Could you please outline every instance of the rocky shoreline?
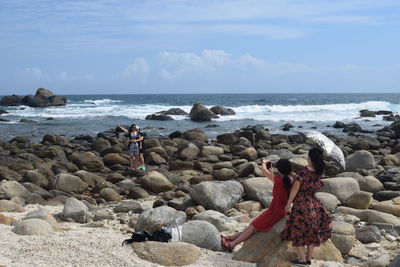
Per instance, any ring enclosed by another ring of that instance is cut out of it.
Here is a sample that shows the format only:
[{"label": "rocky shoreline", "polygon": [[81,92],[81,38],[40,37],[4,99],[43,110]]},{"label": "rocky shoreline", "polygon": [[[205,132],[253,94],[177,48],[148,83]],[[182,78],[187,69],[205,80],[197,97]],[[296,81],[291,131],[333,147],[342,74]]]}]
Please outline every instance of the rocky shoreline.
[{"label": "rocky shoreline", "polygon": [[[211,140],[199,129],[172,133],[165,139],[145,138],[145,151],[146,171],[129,171],[126,150],[128,139],[114,129],[99,133],[96,137],[84,135],[70,139],[50,134],[43,136],[42,142],[33,142],[25,137],[16,137],[7,142],[0,143],[0,218],[1,234],[13,235],[13,240],[24,240],[30,236],[49,238],[56,242],[58,236],[80,228],[109,229],[119,232],[122,240],[128,238],[130,232],[154,229],[177,222],[186,230],[186,239],[176,244],[163,244],[151,243],[134,245],[135,259],[145,266],[151,262],[164,265],[215,266],[235,266],[228,253],[214,254],[226,262],[220,264],[201,260],[204,254],[222,251],[220,233],[240,231],[271,202],[272,184],[263,177],[258,167],[263,159],[268,158],[274,163],[281,158],[289,159],[296,170],[307,165],[306,154],[312,144],[300,135],[271,134],[268,130],[260,126],[250,126],[234,132],[222,134]],[[312,266],[388,266],[390,261],[394,261],[391,267],[399,265],[400,220],[400,122],[395,121],[390,125],[376,132],[376,136],[365,136],[329,137],[341,147],[346,157],[346,170],[342,170],[327,158],[327,169],[323,189],[316,195],[332,213],[334,224],[332,240],[320,247]],[[284,222],[280,222],[269,233],[257,233],[232,255],[238,266],[245,266],[243,261],[253,262],[261,266],[287,266],[287,260],[293,257],[293,249],[277,237]],[[6,266],[18,266],[18,259],[0,258]],[[181,256],[170,259],[155,252],[162,250]],[[1,249],[11,245],[1,242]],[[120,244],[110,244],[111,251]],[[39,265],[46,265],[40,261],[32,263]],[[90,230],[83,238],[90,238]],[[89,263],[75,264],[89,267]]]}]

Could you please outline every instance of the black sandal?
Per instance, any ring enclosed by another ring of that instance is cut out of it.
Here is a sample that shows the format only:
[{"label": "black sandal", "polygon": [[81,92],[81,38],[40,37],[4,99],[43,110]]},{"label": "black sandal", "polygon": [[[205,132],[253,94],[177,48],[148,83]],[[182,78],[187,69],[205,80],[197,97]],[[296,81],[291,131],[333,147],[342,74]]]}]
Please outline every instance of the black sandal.
[{"label": "black sandal", "polygon": [[302,262],[297,259],[293,261],[290,261],[291,264],[298,265],[309,265],[312,263],[309,261]]}]

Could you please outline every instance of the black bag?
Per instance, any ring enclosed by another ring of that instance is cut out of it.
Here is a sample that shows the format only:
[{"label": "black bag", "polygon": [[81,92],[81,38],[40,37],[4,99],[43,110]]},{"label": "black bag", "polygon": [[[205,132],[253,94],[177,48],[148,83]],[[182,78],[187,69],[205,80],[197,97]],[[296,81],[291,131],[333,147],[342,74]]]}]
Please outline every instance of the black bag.
[{"label": "black bag", "polygon": [[133,233],[130,239],[127,239],[122,242],[122,246],[130,244],[134,242],[156,241],[161,242],[168,242],[172,237],[171,233],[169,232],[167,228],[164,227],[155,231],[151,234],[150,233],[146,231],[138,232]]},{"label": "black bag", "polygon": [[148,241],[151,237],[150,233],[146,232],[148,231],[143,231],[141,232],[137,232],[133,233],[130,239],[127,239],[122,242],[122,246],[133,243],[134,242],[143,242]]}]

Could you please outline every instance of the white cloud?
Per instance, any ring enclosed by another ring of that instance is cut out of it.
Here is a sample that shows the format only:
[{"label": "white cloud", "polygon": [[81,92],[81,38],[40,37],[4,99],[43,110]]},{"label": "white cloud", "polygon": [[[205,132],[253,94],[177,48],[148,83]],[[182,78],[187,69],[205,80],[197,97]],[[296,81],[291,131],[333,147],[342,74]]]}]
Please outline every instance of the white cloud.
[{"label": "white cloud", "polygon": [[40,79],[41,78],[43,77],[43,71],[39,68],[34,67],[32,68],[25,68],[25,74],[26,72],[29,76]]},{"label": "white cloud", "polygon": [[150,68],[150,67],[146,60],[142,57],[135,59],[133,64],[128,65],[124,70],[123,72],[123,76],[126,78],[130,78],[139,77],[143,79],[144,78],[148,75]]}]

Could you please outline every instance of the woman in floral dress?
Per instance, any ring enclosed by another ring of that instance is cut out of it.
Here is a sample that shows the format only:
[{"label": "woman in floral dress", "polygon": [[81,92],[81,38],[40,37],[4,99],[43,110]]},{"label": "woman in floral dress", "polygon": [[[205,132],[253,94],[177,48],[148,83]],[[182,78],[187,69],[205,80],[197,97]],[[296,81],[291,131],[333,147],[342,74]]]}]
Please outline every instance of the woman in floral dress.
[{"label": "woman in floral dress", "polygon": [[[332,229],[330,216],[320,201],[314,195],[315,191],[324,186],[321,177],[325,168],[321,149],[314,148],[309,151],[308,162],[308,167],[298,171],[293,184],[287,204],[285,208],[286,212],[290,213],[284,230],[281,234],[281,239],[291,241],[297,252],[298,259],[291,262],[294,264],[307,265],[311,264],[314,247],[316,247],[330,238]],[[293,201],[293,206],[290,211],[290,206]],[[307,246],[307,255],[304,247]]]}]

